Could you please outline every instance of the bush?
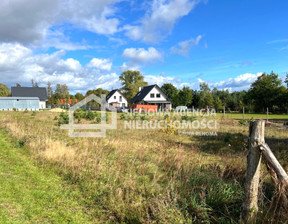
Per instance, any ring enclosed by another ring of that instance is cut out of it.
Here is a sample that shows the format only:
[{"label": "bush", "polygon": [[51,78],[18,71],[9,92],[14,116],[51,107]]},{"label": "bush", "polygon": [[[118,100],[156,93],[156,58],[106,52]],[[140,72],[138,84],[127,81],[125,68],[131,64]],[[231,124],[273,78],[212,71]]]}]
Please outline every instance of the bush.
[{"label": "bush", "polygon": [[192,116],[184,115],[182,116],[181,117],[182,122],[184,120],[188,121],[192,121],[196,120],[196,118]]},{"label": "bush", "polygon": [[169,119],[169,115],[167,114],[164,115],[164,120]]},{"label": "bush", "polygon": [[68,124],[69,122],[69,118],[68,113],[61,112],[61,113],[58,119],[58,124],[59,126],[63,124]]},{"label": "bush", "polygon": [[142,117],[141,115],[141,120],[144,121],[144,120],[149,121],[149,118],[144,115]]},{"label": "bush", "polygon": [[32,116],[36,116],[37,112],[36,114],[36,111],[33,111],[31,115]]},{"label": "bush", "polygon": [[126,120],[126,114],[121,114],[120,116],[120,120]]},{"label": "bush", "polygon": [[[96,112],[95,111],[94,115],[95,113],[96,123],[100,123],[101,121],[101,114]],[[108,115],[106,112],[106,121],[108,121]]]},{"label": "bush", "polygon": [[96,116],[96,114],[94,112],[90,111],[89,110],[86,116],[86,119],[90,120],[94,120]]},{"label": "bush", "polygon": [[238,123],[239,126],[245,126],[247,122],[246,120],[242,119],[243,120],[239,120]]},{"label": "bush", "polygon": [[56,116],[55,115],[54,120],[58,120],[58,117]]}]

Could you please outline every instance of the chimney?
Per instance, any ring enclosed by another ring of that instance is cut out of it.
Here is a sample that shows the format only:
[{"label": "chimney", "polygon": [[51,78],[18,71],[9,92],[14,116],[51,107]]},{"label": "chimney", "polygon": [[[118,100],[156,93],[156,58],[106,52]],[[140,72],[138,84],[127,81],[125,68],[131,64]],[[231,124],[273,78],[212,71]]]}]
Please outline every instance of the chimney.
[{"label": "chimney", "polygon": [[139,87],[139,93],[142,89],[142,86]]}]

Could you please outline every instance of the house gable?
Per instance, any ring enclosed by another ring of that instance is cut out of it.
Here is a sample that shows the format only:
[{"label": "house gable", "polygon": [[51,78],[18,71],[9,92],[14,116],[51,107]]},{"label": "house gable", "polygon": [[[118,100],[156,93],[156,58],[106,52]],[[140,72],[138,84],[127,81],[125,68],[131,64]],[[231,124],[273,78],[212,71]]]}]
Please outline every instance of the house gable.
[{"label": "house gable", "polygon": [[128,105],[127,99],[125,97],[117,88],[116,90],[112,90],[107,96],[106,99],[107,103],[112,105],[114,103],[119,103],[119,106],[123,106],[127,107]]},{"label": "house gable", "polygon": [[149,93],[145,96],[143,100],[146,101],[167,101],[169,100],[167,96],[161,91],[159,87],[155,85],[154,88],[151,89]]},{"label": "house gable", "polygon": [[141,91],[137,93],[131,101],[131,103],[135,103],[143,101],[149,102],[151,101],[155,101],[160,102],[158,101],[165,102],[170,102],[170,100],[163,92],[159,87],[157,84],[153,85],[144,87]]}]

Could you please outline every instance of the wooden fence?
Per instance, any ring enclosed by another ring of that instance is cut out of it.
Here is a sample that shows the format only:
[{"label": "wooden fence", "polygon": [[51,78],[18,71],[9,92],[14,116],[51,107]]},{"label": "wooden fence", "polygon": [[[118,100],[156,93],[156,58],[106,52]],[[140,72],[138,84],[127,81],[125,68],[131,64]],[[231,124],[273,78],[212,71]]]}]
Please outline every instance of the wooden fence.
[{"label": "wooden fence", "polygon": [[273,153],[269,147],[265,142],[264,136],[265,126],[265,120],[258,120],[256,121],[251,121],[249,129],[249,144],[247,160],[247,165],[245,187],[245,197],[242,208],[242,212],[240,220],[240,223],[255,223],[258,210],[258,194],[260,174],[261,164],[261,160],[264,161],[269,172],[272,176],[272,179],[278,192],[282,198],[282,201],[288,205],[287,195],[288,183],[288,178],[287,174],[276,158]]}]

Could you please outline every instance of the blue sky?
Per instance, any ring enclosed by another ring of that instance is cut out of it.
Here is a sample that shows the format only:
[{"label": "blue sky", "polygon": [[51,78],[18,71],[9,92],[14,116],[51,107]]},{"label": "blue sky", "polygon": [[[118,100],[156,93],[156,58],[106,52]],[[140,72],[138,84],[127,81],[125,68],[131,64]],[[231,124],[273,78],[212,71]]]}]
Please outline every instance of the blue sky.
[{"label": "blue sky", "polygon": [[220,89],[227,88],[232,91],[246,89],[263,72],[269,72],[273,70],[283,78],[288,70],[288,20],[286,15],[288,7],[288,2],[283,0],[232,0],[150,0],[146,1],[96,0],[86,0],[81,2],[74,0],[51,0],[44,3],[37,0],[30,0],[28,5],[26,0],[5,0],[0,2],[0,81],[10,86],[19,83],[25,86],[29,86],[32,78],[44,87],[49,80],[54,86],[58,83],[66,83],[72,92],[85,92],[89,89],[102,88],[110,90],[121,87],[117,77],[126,69],[139,70],[150,84],[162,84],[168,82],[178,87],[189,86],[194,89],[199,89],[199,83],[205,81],[212,87],[216,87]]}]

